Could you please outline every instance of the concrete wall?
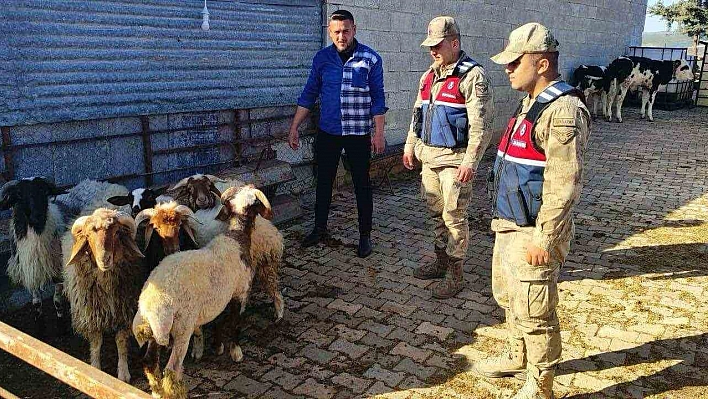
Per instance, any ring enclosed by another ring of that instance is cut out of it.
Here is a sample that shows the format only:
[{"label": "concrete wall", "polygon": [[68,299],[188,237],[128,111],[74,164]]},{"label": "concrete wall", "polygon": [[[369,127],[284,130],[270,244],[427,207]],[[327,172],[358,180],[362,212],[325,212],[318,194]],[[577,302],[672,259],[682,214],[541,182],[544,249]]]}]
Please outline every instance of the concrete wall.
[{"label": "concrete wall", "polygon": [[568,77],[574,68],[583,63],[606,65],[613,59],[624,54],[625,46],[640,45],[648,0],[404,0],[328,0],[323,14],[327,16],[336,9],[345,8],[354,14],[357,26],[357,38],[380,53],[384,61],[387,104],[390,109],[387,118],[387,139],[389,143],[404,142],[420,75],[427,69],[431,61],[427,52],[419,46],[425,36],[429,20],[438,15],[453,15],[461,28],[463,49],[473,58],[485,66],[493,82],[495,95],[495,128],[500,130],[516,106],[521,94],[510,89],[502,67],[493,63],[488,58],[502,49],[511,30],[527,22],[539,22],[549,27],[561,45],[561,69],[564,77]]}]

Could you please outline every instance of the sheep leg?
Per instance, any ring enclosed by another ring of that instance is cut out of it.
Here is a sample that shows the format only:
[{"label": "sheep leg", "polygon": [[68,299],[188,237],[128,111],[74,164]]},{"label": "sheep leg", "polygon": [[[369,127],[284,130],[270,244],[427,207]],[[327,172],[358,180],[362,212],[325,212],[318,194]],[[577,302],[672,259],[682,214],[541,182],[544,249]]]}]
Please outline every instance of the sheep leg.
[{"label": "sheep leg", "polygon": [[126,329],[117,332],[115,338],[117,349],[118,359],[117,376],[119,380],[129,383],[131,377],[129,372],[128,361],[128,340],[130,336],[130,330]]},{"label": "sheep leg", "polygon": [[232,299],[229,305],[229,309],[224,321],[219,328],[221,330],[219,334],[220,337],[228,337],[228,341],[226,343],[228,347],[230,356],[234,362],[239,362],[243,360],[243,353],[240,346],[237,344],[240,331],[240,317],[245,299],[239,300]]},{"label": "sheep leg", "polygon": [[60,334],[64,334],[69,330],[70,318],[66,313],[68,303],[65,296],[64,289],[64,284],[60,282],[55,284],[55,289],[53,297],[53,302],[55,309],[57,317],[57,330]]},{"label": "sheep leg", "polygon": [[182,333],[174,338],[172,350],[171,354],[165,369],[162,386],[164,396],[173,399],[187,399],[187,389],[186,385],[182,380],[183,366],[183,362],[188,350],[191,332],[187,333]]},{"label": "sheep leg", "polygon": [[101,364],[100,355],[103,337],[101,332],[94,332],[88,337],[90,346],[90,356],[91,366],[92,366],[100,370],[101,368]]},{"label": "sheep leg", "polygon": [[275,309],[276,322],[282,319],[284,311],[284,300],[280,290],[278,276],[273,267],[266,267],[265,270],[261,275],[261,280],[263,283],[265,290],[273,300]]},{"label": "sheep leg", "polygon": [[31,291],[32,299],[34,319],[37,322],[41,321],[43,318],[42,300],[40,291]]},{"label": "sheep leg", "polygon": [[162,388],[162,373],[159,366],[160,351],[160,347],[154,339],[150,339],[148,342],[148,346],[145,354],[143,358],[143,370],[149,383],[150,388],[152,392],[152,396],[156,398],[161,398],[164,394]]},{"label": "sheep leg", "polygon": [[191,357],[196,360],[200,360],[202,358],[204,350],[204,338],[203,331],[201,327],[197,327],[194,331],[193,336],[193,344],[191,353]]}]

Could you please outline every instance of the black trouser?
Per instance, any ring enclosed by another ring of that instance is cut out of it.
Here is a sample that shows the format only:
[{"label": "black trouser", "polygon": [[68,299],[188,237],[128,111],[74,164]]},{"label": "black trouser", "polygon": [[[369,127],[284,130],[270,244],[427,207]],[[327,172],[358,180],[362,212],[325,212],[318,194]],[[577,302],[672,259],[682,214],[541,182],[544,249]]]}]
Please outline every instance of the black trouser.
[{"label": "black trouser", "polygon": [[335,179],[342,149],[344,149],[351,168],[351,172],[357,203],[359,230],[360,234],[370,234],[372,226],[373,198],[369,172],[371,153],[371,135],[357,136],[352,135],[344,136],[334,136],[319,129],[316,139],[315,158],[317,165],[317,179],[315,213],[315,228],[326,228],[331,201],[333,184]]}]

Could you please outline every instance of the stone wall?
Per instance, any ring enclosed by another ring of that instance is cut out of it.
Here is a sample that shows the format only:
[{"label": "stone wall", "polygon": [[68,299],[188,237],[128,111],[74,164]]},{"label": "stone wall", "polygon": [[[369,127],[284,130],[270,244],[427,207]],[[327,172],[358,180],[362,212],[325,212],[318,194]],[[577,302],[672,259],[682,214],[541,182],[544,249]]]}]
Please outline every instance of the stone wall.
[{"label": "stone wall", "polygon": [[354,14],[357,26],[357,39],[377,50],[384,60],[386,95],[390,110],[387,117],[387,139],[389,143],[399,143],[405,140],[412,106],[420,76],[430,64],[430,57],[426,50],[418,46],[424,38],[429,20],[435,16],[444,14],[454,16],[460,25],[463,49],[487,69],[494,85],[495,101],[495,129],[500,130],[522,95],[510,89],[502,67],[493,63],[488,58],[502,49],[511,30],[527,22],[539,22],[549,27],[561,44],[561,72],[565,78],[580,64],[608,64],[612,59],[624,54],[625,46],[640,45],[647,4],[646,0],[396,0],[328,0],[323,14],[327,16],[336,9],[345,8]]}]

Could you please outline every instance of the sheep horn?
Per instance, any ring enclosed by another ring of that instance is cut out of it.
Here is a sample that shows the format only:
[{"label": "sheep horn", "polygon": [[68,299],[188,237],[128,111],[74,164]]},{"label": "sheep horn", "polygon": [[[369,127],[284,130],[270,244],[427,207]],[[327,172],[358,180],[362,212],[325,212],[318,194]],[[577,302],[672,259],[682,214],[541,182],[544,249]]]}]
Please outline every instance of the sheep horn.
[{"label": "sheep horn", "polygon": [[155,215],[155,209],[153,208],[148,208],[150,209],[145,209],[141,211],[137,214],[135,218],[135,222],[134,222],[136,226],[139,226],[142,222],[151,218]]},{"label": "sheep horn", "polygon": [[144,242],[145,240],[144,246],[144,250],[147,251],[150,241],[153,231],[154,230],[152,224],[148,223],[146,226],[144,237]]},{"label": "sheep horn", "polygon": [[192,177],[190,176],[185,178],[184,178],[181,180],[171,188],[166,191],[170,192],[173,192],[181,189],[187,185],[189,181]]},{"label": "sheep horn", "polygon": [[262,217],[268,220],[272,220],[273,216],[273,214],[271,206],[269,201],[265,195],[262,191],[255,189],[254,193],[264,206],[265,208],[261,213]]},{"label": "sheep horn", "polygon": [[134,241],[136,236],[137,230],[137,226],[134,219],[126,213],[121,211],[116,211],[116,218],[118,223],[128,228],[131,234],[131,237]]},{"label": "sheep horn", "polygon": [[74,237],[83,229],[85,224],[89,218],[89,216],[82,216],[76,220],[72,226],[71,232]]},{"label": "sheep horn", "polygon": [[205,174],[204,176],[208,178],[212,183],[215,182],[225,183],[228,181],[210,174]]},{"label": "sheep horn", "polygon": [[194,213],[190,208],[185,205],[177,205],[174,209],[175,212],[179,213],[184,216],[192,216],[195,214]]},{"label": "sheep horn", "polygon": [[18,180],[11,180],[7,182],[0,189],[0,209],[4,210],[9,209],[12,204],[10,201],[6,201],[5,198],[7,191],[12,189],[12,188],[18,184]]}]

